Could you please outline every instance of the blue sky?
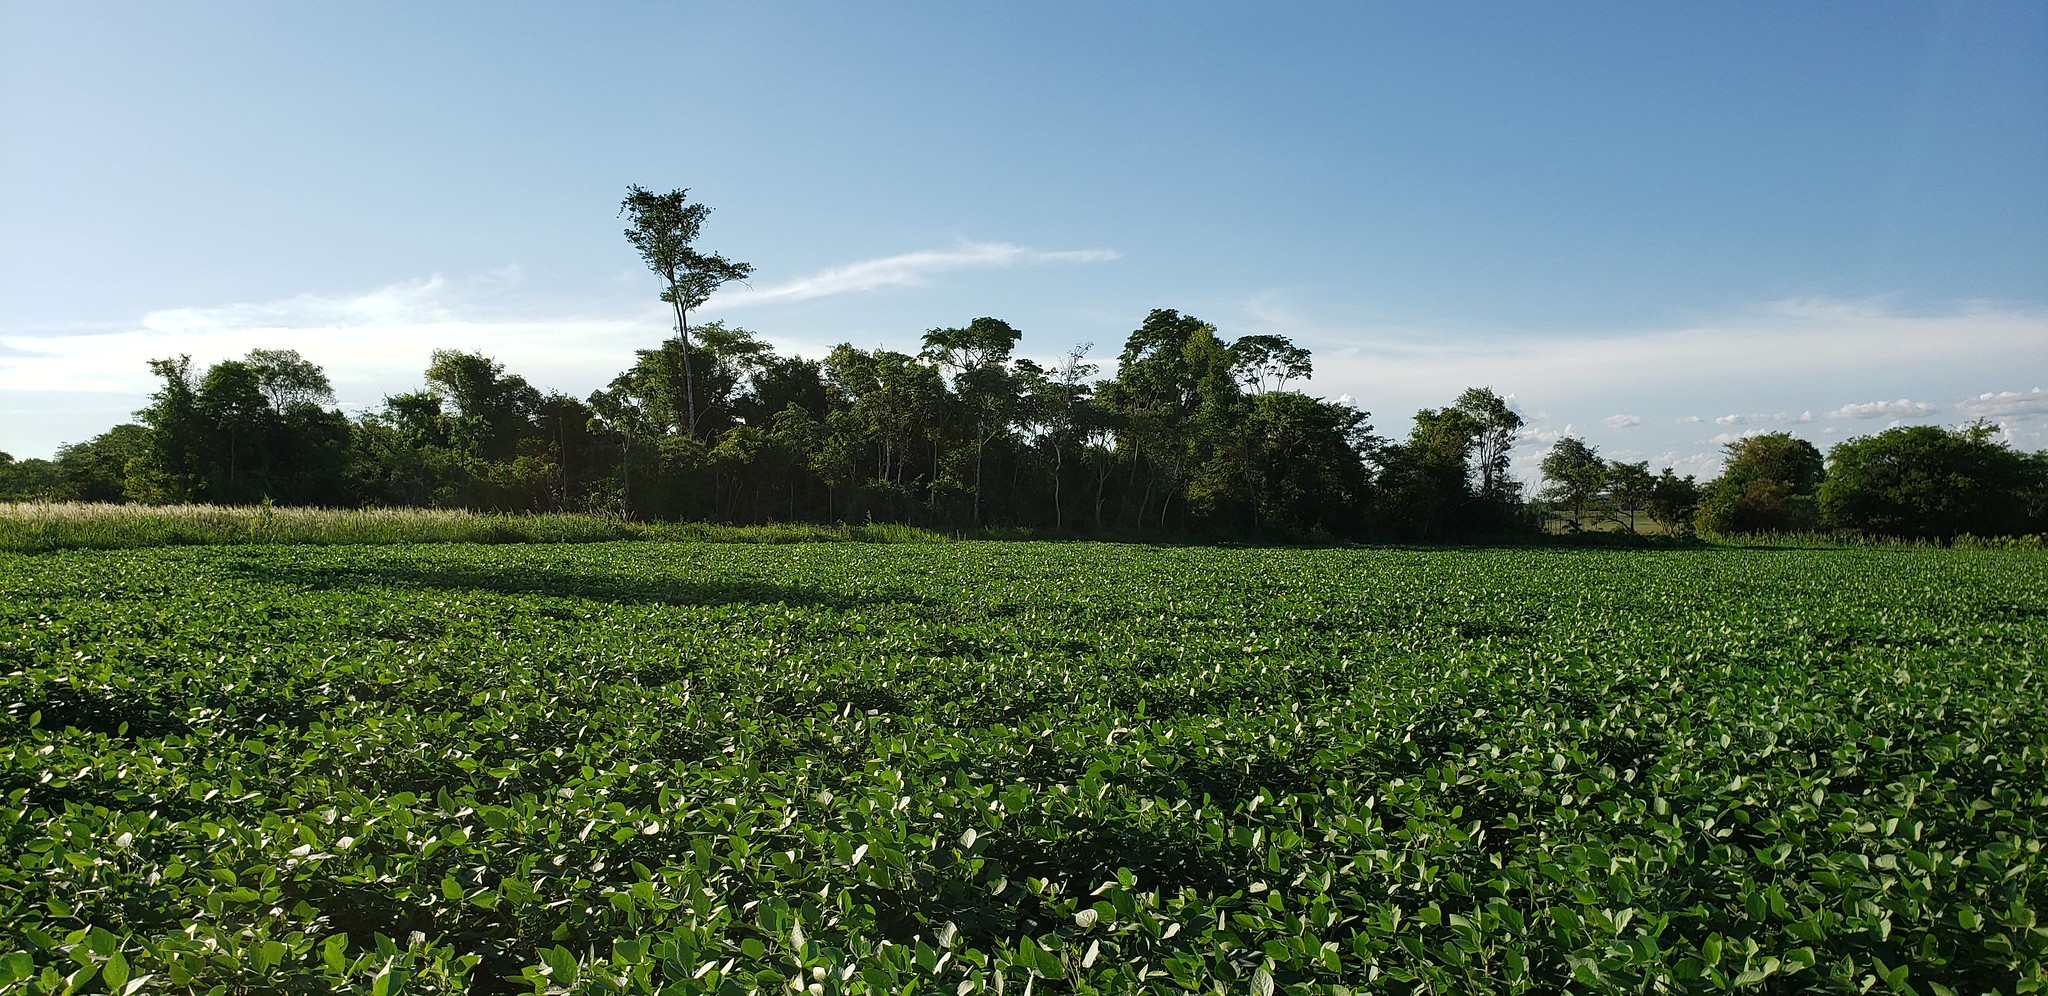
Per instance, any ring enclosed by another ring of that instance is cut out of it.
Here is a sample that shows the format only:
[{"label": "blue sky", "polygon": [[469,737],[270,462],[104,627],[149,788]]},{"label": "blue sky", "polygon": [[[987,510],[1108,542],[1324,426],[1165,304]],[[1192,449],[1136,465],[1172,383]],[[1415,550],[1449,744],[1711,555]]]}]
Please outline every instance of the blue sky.
[{"label": "blue sky", "polygon": [[656,286],[619,233],[625,186],[684,187],[715,207],[702,244],[757,268],[705,308],[789,350],[818,356],[836,342],[910,349],[925,329],[995,314],[1025,330],[1024,352],[1050,358],[1084,341],[1106,365],[1149,308],[1178,307],[1235,334],[1285,333],[1316,352],[1315,394],[1351,397],[1389,435],[1472,384],[1509,394],[1531,423],[1520,467],[1567,431],[1616,456],[1710,474],[1728,438],[1784,428],[1821,445],[1904,422],[1999,421],[2019,446],[2048,448],[2048,6],[2026,3],[1232,5],[1228,4],[29,4],[0,0],[0,451],[41,457],[127,418],[151,390],[147,359],[187,352],[201,365],[263,346],[295,348],[327,368],[351,409],[417,386],[431,348],[482,349],[541,386],[586,395],[666,331]]}]

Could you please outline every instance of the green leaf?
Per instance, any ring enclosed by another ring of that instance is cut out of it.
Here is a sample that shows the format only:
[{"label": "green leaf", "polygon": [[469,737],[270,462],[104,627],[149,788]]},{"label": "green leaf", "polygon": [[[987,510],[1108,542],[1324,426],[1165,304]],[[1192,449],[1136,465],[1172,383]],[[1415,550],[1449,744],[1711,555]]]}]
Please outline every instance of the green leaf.
[{"label": "green leaf", "polygon": [[1263,966],[1255,970],[1250,981],[1250,990],[1253,996],[1273,996],[1275,989],[1275,981],[1272,976]]},{"label": "green leaf", "polygon": [[88,951],[103,958],[109,958],[119,952],[120,943],[118,937],[111,932],[99,926],[93,926],[88,930],[85,940],[85,945]]},{"label": "green leaf", "polygon": [[338,933],[327,938],[320,946],[322,964],[330,976],[339,976],[345,973],[347,968],[346,952],[348,937],[346,933]]},{"label": "green leaf", "polygon": [[130,967],[122,952],[116,949],[108,958],[101,971],[101,976],[109,991],[118,991],[124,988],[130,977]]},{"label": "green leaf", "polygon": [[578,962],[574,954],[563,946],[557,945],[542,950],[540,954],[550,971],[550,985],[573,989],[580,977]]}]

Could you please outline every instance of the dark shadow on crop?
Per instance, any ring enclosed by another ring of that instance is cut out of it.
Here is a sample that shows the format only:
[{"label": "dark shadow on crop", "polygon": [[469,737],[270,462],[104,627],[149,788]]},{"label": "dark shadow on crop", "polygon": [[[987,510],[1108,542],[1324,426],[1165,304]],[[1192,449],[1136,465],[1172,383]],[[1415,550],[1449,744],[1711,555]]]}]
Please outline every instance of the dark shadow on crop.
[{"label": "dark shadow on crop", "polygon": [[116,697],[62,686],[47,686],[39,690],[42,694],[29,696],[16,710],[23,716],[39,714],[38,726],[55,731],[73,730],[87,734],[99,734],[114,739],[148,740],[188,732],[189,726],[184,716],[176,714],[163,704],[141,696]]},{"label": "dark shadow on crop", "polygon": [[1507,641],[1526,640],[1534,635],[1534,631],[1529,627],[1512,623],[1481,619],[1456,622],[1451,625],[1451,629],[1461,638],[1467,640],[1480,640],[1495,638]]},{"label": "dark shadow on crop", "polygon": [[633,578],[520,564],[495,567],[448,564],[316,566],[282,565],[253,560],[234,564],[233,571],[254,582],[324,591],[345,591],[380,588],[405,590],[534,595],[636,605],[707,606],[773,604],[841,609],[890,604],[927,604],[930,599],[904,590],[870,590],[857,593],[733,578]]},{"label": "dark shadow on crop", "polygon": [[[953,923],[968,946],[986,949],[1027,936],[1042,936],[1072,921],[1047,909],[1037,896],[1019,886],[1029,876],[1069,882],[1102,882],[1129,871],[1137,891],[1156,891],[1170,896],[1187,889],[1203,895],[1223,895],[1244,890],[1250,880],[1190,827],[1140,826],[1075,816],[1060,824],[998,835],[982,856],[989,862],[976,879],[956,877],[944,868],[918,875],[894,888],[854,887],[861,903],[874,909],[874,932],[878,937],[905,944],[936,935],[941,924]],[[998,876],[1011,883],[997,893],[989,888]]]}]

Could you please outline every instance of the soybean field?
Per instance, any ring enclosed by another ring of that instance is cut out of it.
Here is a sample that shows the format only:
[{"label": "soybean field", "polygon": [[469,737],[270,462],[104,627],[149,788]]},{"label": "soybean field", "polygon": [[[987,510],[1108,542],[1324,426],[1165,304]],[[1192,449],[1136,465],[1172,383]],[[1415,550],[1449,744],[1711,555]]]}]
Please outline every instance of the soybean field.
[{"label": "soybean field", "polygon": [[1030,993],[1661,992],[2014,993],[2048,990],[2048,555],[2033,551],[1854,550],[1273,549],[994,542],[756,546],[642,542],[571,545],[251,546],[0,554],[0,991],[38,993]]}]

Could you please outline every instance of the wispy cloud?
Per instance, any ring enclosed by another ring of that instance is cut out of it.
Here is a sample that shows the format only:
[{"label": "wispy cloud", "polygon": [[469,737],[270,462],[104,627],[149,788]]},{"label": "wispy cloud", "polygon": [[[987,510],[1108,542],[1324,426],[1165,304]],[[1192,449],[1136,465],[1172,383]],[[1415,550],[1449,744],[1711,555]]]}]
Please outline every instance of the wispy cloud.
[{"label": "wispy cloud", "polygon": [[1337,384],[1363,397],[1407,396],[1422,390],[1430,400],[1473,384],[1538,385],[1548,400],[1612,397],[1618,385],[1649,392],[1717,383],[1808,390],[1815,380],[1855,381],[1911,369],[1921,375],[1946,375],[2041,356],[2041,343],[2048,342],[2048,308],[1996,308],[1966,302],[1948,314],[1901,314],[1877,302],[1794,300],[1692,326],[1595,335],[1462,334],[1454,331],[1269,323],[1265,330],[1290,335],[1317,350],[1318,381]]},{"label": "wispy cloud", "polygon": [[1646,420],[1640,416],[1629,414],[1615,414],[1602,419],[1602,424],[1612,429],[1623,429],[1643,425]]},{"label": "wispy cloud", "polygon": [[1933,413],[1939,410],[1936,406],[1923,402],[1917,402],[1902,398],[1896,400],[1846,404],[1827,413],[1829,419],[1909,418]]},{"label": "wispy cloud", "polygon": [[143,329],[167,335],[201,334],[241,328],[288,329],[319,328],[344,329],[441,323],[454,320],[454,292],[445,278],[438,274],[423,279],[403,282],[356,294],[334,295],[304,294],[280,301],[169,309],[149,313],[140,321]]},{"label": "wispy cloud", "polygon": [[1980,394],[1976,397],[1955,404],[1955,410],[1970,417],[1997,418],[2026,417],[2048,415],[2048,392],[2039,386],[2027,392],[2013,391]]},{"label": "wispy cloud", "polygon": [[[1730,414],[1714,418],[1713,422],[1718,425],[1779,424],[1804,424],[1814,421],[1815,415],[1810,410],[1795,414],[1788,412],[1742,414]],[[1701,421],[1696,416],[1681,420],[1681,422],[1694,422]]]},{"label": "wispy cloud", "polygon": [[728,308],[775,302],[793,302],[846,294],[864,293],[886,288],[923,286],[936,274],[967,269],[1003,268],[1046,263],[1089,263],[1117,259],[1116,251],[1104,249],[1041,251],[1006,243],[967,243],[951,249],[920,251],[854,262],[778,284],[759,288],[741,287],[716,295],[706,308]]}]

